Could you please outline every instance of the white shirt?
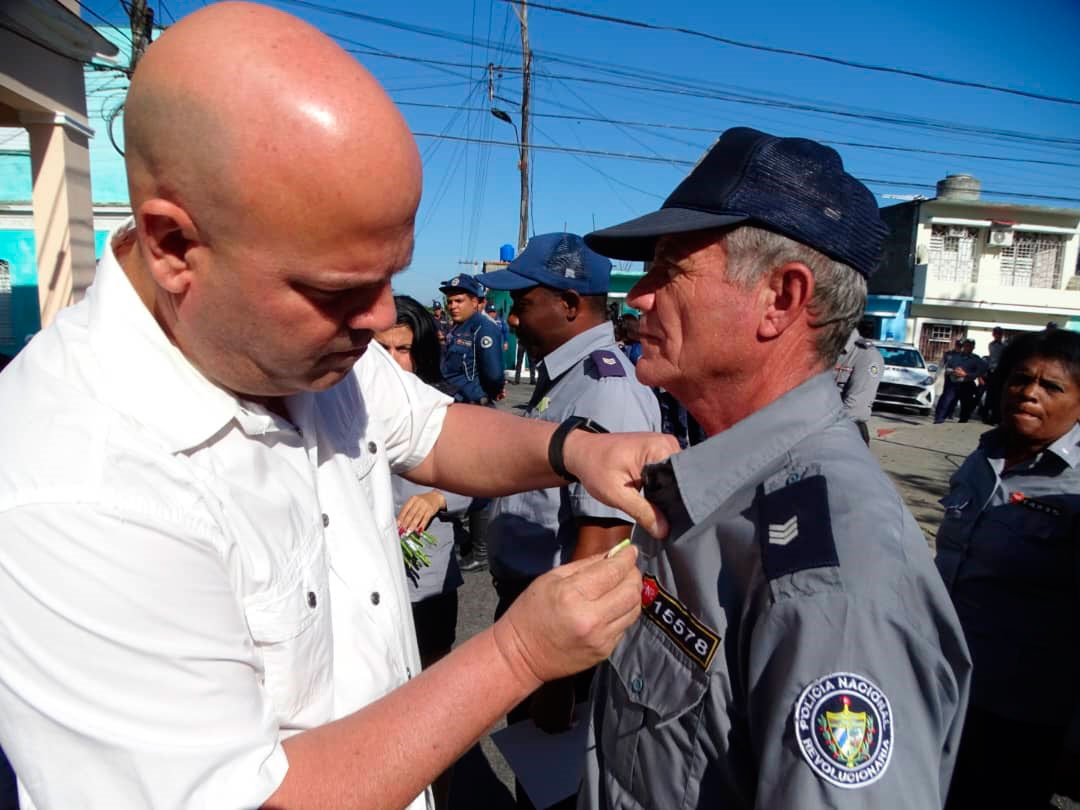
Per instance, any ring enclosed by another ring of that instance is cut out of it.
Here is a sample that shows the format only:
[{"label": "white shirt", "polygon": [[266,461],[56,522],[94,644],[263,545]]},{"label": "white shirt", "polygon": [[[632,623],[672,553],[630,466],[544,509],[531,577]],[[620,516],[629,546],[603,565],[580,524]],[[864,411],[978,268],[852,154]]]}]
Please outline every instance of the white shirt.
[{"label": "white shirt", "polygon": [[[449,399],[402,371],[374,341],[349,377],[329,391],[289,397],[290,423],[209,383],[168,340],[132,289],[110,248],[85,301],[63,312],[0,376],[0,743],[14,763],[25,808],[247,808],[259,806],[280,784],[288,767],[281,739],[349,713],[390,692],[420,670],[391,494],[390,474],[408,471],[428,455],[441,429]],[[409,807],[424,808],[423,794]]]}]

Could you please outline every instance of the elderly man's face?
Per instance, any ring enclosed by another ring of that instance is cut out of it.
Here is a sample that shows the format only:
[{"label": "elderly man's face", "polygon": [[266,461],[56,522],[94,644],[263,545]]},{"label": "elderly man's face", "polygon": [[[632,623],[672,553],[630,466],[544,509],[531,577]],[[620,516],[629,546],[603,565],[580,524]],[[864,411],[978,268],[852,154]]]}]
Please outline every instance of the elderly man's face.
[{"label": "elderly man's face", "polygon": [[748,290],[727,281],[726,254],[718,231],[664,236],[658,241],[650,271],[628,293],[627,304],[640,311],[639,336],[643,352],[636,369],[641,382],[665,388],[681,398],[696,387],[737,372],[751,361],[757,318],[753,304],[757,297],[754,287]]}]

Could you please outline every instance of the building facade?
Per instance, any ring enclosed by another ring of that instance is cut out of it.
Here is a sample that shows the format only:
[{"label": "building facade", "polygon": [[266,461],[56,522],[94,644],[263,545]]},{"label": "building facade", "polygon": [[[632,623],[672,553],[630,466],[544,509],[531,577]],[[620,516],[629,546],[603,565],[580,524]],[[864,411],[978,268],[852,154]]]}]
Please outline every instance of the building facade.
[{"label": "building facade", "polygon": [[869,299],[862,331],[871,337],[912,342],[920,348],[928,363],[939,362],[944,352],[961,336],[976,340],[976,353],[985,354],[994,326],[1001,326],[1006,335],[1045,328],[1050,321],[1062,328],[1080,331],[1080,280],[1078,262],[1080,243],[1080,210],[1016,204],[980,199],[978,180],[968,175],[952,175],[938,183],[938,197],[885,207],[880,214],[891,230],[878,272],[871,278]]}]

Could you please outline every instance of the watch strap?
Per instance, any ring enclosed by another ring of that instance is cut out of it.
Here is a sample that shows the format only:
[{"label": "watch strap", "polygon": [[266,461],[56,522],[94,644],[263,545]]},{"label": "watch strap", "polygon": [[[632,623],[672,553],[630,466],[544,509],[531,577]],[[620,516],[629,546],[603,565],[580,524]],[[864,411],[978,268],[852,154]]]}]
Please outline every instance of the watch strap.
[{"label": "watch strap", "polygon": [[564,420],[556,429],[549,440],[548,451],[548,461],[554,472],[570,483],[578,483],[578,478],[570,473],[566,469],[563,456],[563,451],[566,438],[572,431],[580,429],[590,433],[609,433],[607,429],[590,419],[580,416],[571,416]]}]

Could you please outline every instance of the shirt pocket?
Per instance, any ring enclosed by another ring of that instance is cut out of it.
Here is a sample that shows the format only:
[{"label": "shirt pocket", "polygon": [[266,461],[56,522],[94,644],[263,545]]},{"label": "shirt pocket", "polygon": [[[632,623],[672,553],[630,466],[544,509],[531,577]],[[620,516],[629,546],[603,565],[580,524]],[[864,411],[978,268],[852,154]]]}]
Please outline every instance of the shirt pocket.
[{"label": "shirt pocket", "polygon": [[305,728],[330,719],[310,715],[313,708],[327,703],[331,692],[332,660],[328,574],[326,556],[320,527],[312,526],[293,564],[288,565],[275,584],[244,599],[244,608],[248,626],[263,664],[263,685],[271,700],[280,725],[285,729]]},{"label": "shirt pocket", "polygon": [[600,741],[606,769],[615,782],[612,788],[629,807],[678,808],[686,805],[693,785],[700,781],[705,761],[698,742],[704,721],[704,698],[708,690],[708,673],[671,643],[651,622],[640,619],[611,657],[610,694],[605,702]]}]

